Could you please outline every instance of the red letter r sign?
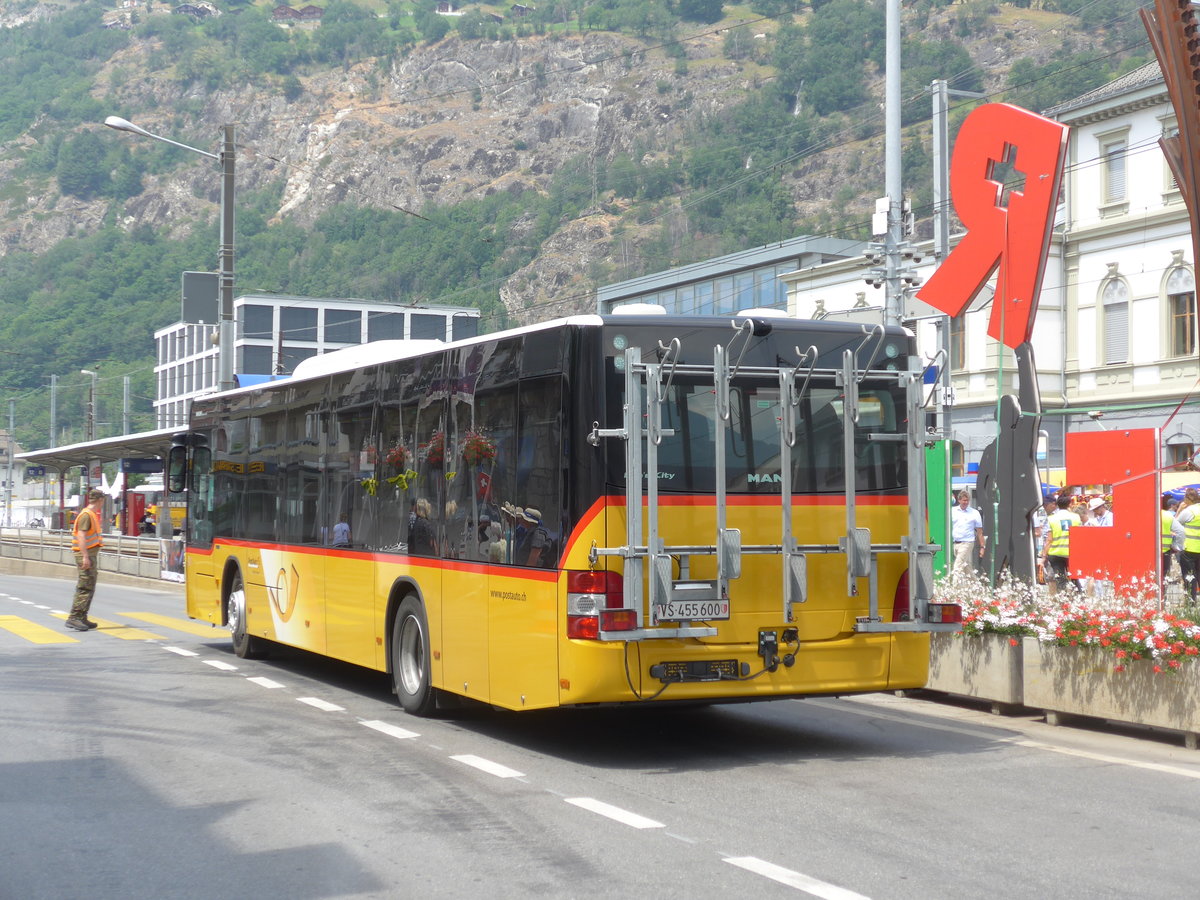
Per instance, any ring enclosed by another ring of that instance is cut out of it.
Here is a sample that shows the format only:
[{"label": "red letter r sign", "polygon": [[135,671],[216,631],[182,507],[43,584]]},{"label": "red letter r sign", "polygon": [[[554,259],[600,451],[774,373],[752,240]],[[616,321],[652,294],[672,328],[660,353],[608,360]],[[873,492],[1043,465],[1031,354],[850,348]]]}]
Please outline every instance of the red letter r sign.
[{"label": "red letter r sign", "polygon": [[[964,121],[953,152],[950,181],[954,207],[967,232],[916,296],[951,316],[958,316],[999,268],[988,334],[1012,349],[1031,338],[1068,138],[1067,126],[1015,106],[997,103],[978,107]],[[1017,176],[1023,176],[1024,185],[1006,191],[1004,183],[994,179],[996,165],[1011,163]]]}]

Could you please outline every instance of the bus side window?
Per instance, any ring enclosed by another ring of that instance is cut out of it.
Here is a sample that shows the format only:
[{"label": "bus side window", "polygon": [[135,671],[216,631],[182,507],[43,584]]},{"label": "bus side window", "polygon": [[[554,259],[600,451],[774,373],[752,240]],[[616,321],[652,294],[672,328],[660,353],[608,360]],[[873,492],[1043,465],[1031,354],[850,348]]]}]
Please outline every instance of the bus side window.
[{"label": "bus side window", "polygon": [[192,463],[188,502],[188,530],[187,539],[192,545],[206,546],[212,542],[213,486],[212,457],[208,447],[197,447],[192,450]]}]

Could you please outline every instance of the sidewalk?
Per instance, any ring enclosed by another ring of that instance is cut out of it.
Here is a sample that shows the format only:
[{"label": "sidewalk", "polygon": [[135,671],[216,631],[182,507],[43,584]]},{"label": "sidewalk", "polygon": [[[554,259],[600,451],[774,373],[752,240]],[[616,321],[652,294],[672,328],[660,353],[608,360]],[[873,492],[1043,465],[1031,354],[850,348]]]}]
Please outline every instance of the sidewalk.
[{"label": "sidewalk", "polygon": [[[74,581],[78,574],[76,567],[49,562],[0,556],[0,573],[21,576],[55,578]],[[154,578],[141,577],[109,571],[102,564],[97,578],[100,584],[119,585],[173,593],[184,596],[184,583]]]}]

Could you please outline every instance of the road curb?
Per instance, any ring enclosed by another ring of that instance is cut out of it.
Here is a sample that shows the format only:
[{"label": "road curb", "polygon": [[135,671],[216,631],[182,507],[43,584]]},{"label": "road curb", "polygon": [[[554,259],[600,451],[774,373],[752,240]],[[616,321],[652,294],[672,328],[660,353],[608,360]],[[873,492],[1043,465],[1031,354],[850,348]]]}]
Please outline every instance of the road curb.
[{"label": "road curb", "polygon": [[[0,557],[0,574],[33,577],[45,577],[66,580],[75,580],[77,576],[77,567],[36,560],[30,560],[8,557]],[[98,586],[115,585],[178,593],[182,595],[184,591],[184,584],[155,578],[146,578],[108,571],[101,567],[98,578]]]}]

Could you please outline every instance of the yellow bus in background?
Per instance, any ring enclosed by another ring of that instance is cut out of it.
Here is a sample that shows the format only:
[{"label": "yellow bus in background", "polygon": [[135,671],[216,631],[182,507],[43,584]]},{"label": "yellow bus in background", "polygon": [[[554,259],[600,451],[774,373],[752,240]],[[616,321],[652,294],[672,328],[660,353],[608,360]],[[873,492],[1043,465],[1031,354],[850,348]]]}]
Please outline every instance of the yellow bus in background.
[{"label": "yellow bus in background", "polygon": [[927,678],[930,631],[958,628],[959,608],[932,602],[932,552],[925,527],[921,367],[910,332],[758,315],[679,317],[652,314],[577,317],[454,342],[378,342],[307,360],[291,378],[196,399],[189,430],[171,451],[170,490],[188,490],[186,605],[190,616],[230,629],[238,656],[258,655],[281,643],[389,673],[402,706],[418,716],[457,696],[512,710],[638,702],[755,700],[921,687]]}]

